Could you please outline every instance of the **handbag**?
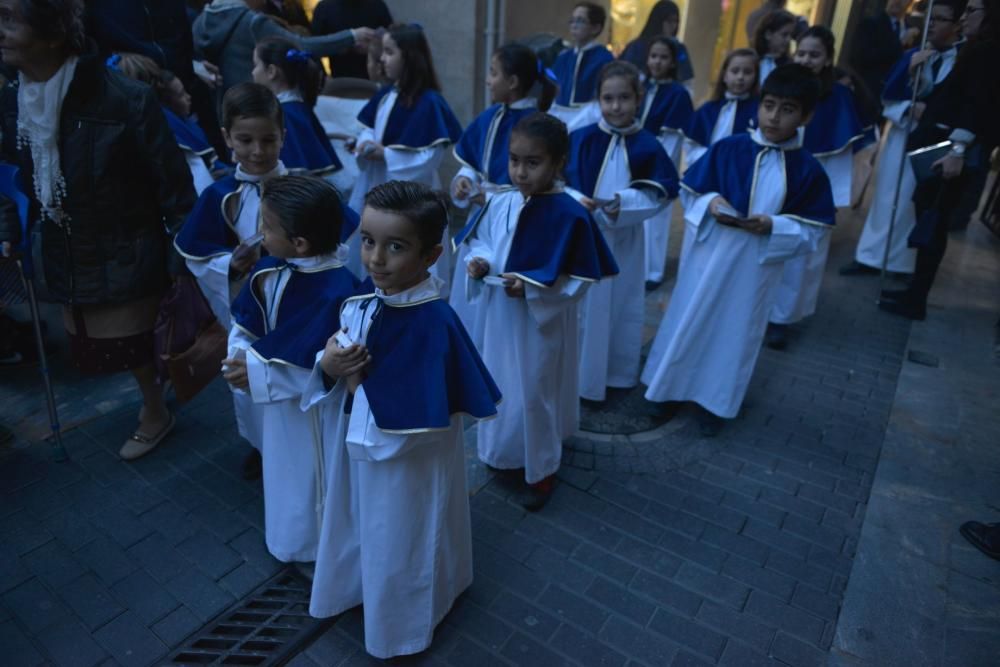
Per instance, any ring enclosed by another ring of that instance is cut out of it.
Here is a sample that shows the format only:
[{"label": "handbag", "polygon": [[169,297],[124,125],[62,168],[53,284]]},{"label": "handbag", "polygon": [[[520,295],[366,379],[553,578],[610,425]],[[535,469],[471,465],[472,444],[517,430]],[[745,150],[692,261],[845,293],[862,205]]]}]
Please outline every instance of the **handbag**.
[{"label": "handbag", "polygon": [[221,362],[226,357],[228,334],[218,321],[193,276],[181,275],[176,278],[162,301],[154,327],[155,362],[161,379],[169,379],[173,384],[176,396],[180,404],[189,401],[218,376]]}]

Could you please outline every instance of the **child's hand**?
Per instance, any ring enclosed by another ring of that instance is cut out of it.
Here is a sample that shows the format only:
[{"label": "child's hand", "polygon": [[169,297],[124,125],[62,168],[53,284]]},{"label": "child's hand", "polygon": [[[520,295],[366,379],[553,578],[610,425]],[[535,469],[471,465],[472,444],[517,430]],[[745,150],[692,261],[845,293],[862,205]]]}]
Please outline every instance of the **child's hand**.
[{"label": "child's hand", "polygon": [[525,285],[522,279],[519,278],[512,274],[501,274],[501,277],[508,281],[504,288],[507,295],[513,298],[525,298]]},{"label": "child's hand", "polygon": [[936,53],[936,50],[932,48],[927,48],[912,55],[909,66],[909,73],[912,75],[921,64],[926,62],[930,57]]},{"label": "child's hand", "polygon": [[766,235],[772,232],[773,222],[770,216],[762,214],[755,214],[748,217],[746,220],[740,221],[739,226],[751,233],[761,235]]},{"label": "child's hand", "polygon": [[580,198],[580,203],[591,212],[594,212],[598,207],[598,203],[593,199],[589,197],[584,196]]},{"label": "child's hand", "polygon": [[456,178],[454,185],[453,192],[454,198],[460,201],[466,200],[472,192],[474,188],[474,185],[470,179],[464,176],[460,176]]},{"label": "child's hand", "polygon": [[350,137],[345,140],[344,145],[345,149],[353,154],[356,153],[357,143],[357,137]]},{"label": "child's hand", "polygon": [[365,346],[355,344],[347,348],[341,348],[335,337],[331,336],[328,340],[320,361],[321,368],[326,375],[334,379],[343,378],[362,371],[370,362],[370,357]]},{"label": "child's hand", "polygon": [[380,143],[366,141],[358,147],[358,153],[363,157],[371,161],[384,161],[384,148]]},{"label": "child's hand", "polygon": [[346,377],[345,381],[347,389],[351,395],[355,394],[358,387],[362,383],[363,379],[362,373],[358,372]]},{"label": "child's hand", "polygon": [[615,221],[618,219],[621,209],[621,201],[620,196],[616,193],[614,200],[610,203],[605,205],[602,209],[604,213],[610,220]]},{"label": "child's hand", "polygon": [[720,210],[726,208],[734,208],[725,198],[720,195],[714,198],[709,204],[708,209],[711,215],[724,224],[729,224],[737,220],[729,215],[720,213]]},{"label": "child's hand", "polygon": [[475,195],[469,198],[470,203],[474,205],[481,206],[485,205],[486,201],[486,195],[484,192],[480,192]]},{"label": "child's hand", "polygon": [[250,246],[241,243],[234,250],[230,262],[230,276],[239,277],[243,275],[252,268],[255,263],[260,259],[260,252],[258,243]]},{"label": "child's hand", "polygon": [[224,359],[222,363],[226,368],[222,374],[227,383],[238,389],[247,389],[249,386],[248,376],[245,359],[233,357]]},{"label": "child's hand", "polygon": [[475,257],[470,260],[467,265],[467,271],[469,276],[475,279],[481,279],[489,272],[490,266],[488,262],[484,259],[479,257]]}]

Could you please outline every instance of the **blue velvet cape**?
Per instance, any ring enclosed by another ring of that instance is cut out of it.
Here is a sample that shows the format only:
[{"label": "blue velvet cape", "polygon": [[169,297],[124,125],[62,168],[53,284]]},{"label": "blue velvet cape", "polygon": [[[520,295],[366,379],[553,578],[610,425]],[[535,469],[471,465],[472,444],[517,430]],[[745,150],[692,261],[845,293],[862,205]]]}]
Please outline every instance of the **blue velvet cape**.
[{"label": "blue velvet cape", "polygon": [[371,355],[371,363],[362,384],[377,428],[387,432],[405,433],[449,429],[452,415],[467,414],[479,419],[495,416],[501,394],[458,317],[448,304],[439,297],[418,303],[394,305],[385,302],[374,294],[352,297],[351,301],[360,300],[359,308],[375,308],[375,314],[364,344]]},{"label": "blue velvet cape", "polygon": [[211,169],[226,168],[226,164],[219,160],[215,149],[209,142],[203,130],[193,118],[183,118],[164,106],[162,109],[165,117],[179,147],[203,158]]},{"label": "blue velvet cape", "polygon": [[306,171],[318,175],[324,175],[339,171],[343,167],[325,131],[311,108],[301,101],[281,102],[286,133],[280,156],[281,161],[291,171]]},{"label": "blue velvet cape", "polygon": [[[720,194],[739,211],[748,212],[753,190],[756,185],[758,158],[766,148],[754,141],[749,133],[739,133],[719,141],[710,148],[707,154],[693,164],[686,173],[681,186],[697,196],[715,192]],[[784,150],[786,186],[785,201],[779,213],[804,223],[830,226],[834,225],[836,212],[829,180],[819,162],[805,149]]]},{"label": "blue velvet cape", "polygon": [[603,66],[614,59],[613,55],[601,45],[585,49],[578,71],[576,69],[577,53],[571,48],[563,50],[557,57],[552,67],[557,80],[559,90],[554,103],[566,107],[579,106],[595,100],[597,96],[597,75]]},{"label": "blue velvet cape", "polygon": [[[389,115],[381,142],[383,146],[391,148],[418,150],[441,144],[454,143],[461,137],[462,128],[444,98],[436,91],[428,89],[418,95],[411,106],[406,106],[399,96]],[[362,109],[357,119],[366,126],[374,129],[379,102],[394,88],[390,85],[380,89]]]},{"label": "blue velvet cape", "polygon": [[[674,199],[678,193],[679,177],[673,164],[660,143],[652,133],[642,128],[630,134],[623,134],[629,164],[631,179],[628,187],[653,187],[661,191],[663,197]],[[604,130],[599,122],[576,130],[570,136],[570,151],[566,172],[566,183],[589,198],[593,196],[615,133]]]},{"label": "blue velvet cape", "polygon": [[[251,347],[258,356],[266,361],[284,363],[306,369],[313,368],[316,353],[324,348],[329,337],[340,328],[339,313],[344,300],[357,294],[360,283],[347,267],[339,266],[316,270],[299,270],[281,259],[268,256],[258,261],[231,307],[234,324],[256,338]],[[282,270],[293,271],[284,288],[277,296],[278,304],[269,303],[275,295],[261,295],[264,274]],[[266,310],[277,308],[277,327],[270,329]]]},{"label": "blue velvet cape", "polygon": [[835,82],[830,94],[820,99],[812,118],[806,127],[803,143],[803,147],[815,156],[835,155],[851,145],[856,152],[874,140],[874,134],[862,126],[855,98],[850,89],[843,85]]},{"label": "blue velvet cape", "polygon": [[[909,74],[909,65],[914,54],[918,52],[919,48],[912,48],[904,53],[902,57],[893,65],[886,78],[886,82],[882,91],[882,99],[893,101],[908,101],[912,99],[912,92],[911,78]],[[959,54],[965,42],[960,42],[954,45]],[[945,80],[935,85],[935,91],[947,80],[947,76]]]},{"label": "blue velvet cape", "polygon": [[[521,108],[516,109],[500,104],[495,104],[486,109],[466,128],[454,149],[455,157],[463,164],[477,172],[483,180],[494,184],[505,185],[510,183],[508,168],[510,135],[513,128],[521,118],[538,111],[537,107]],[[489,153],[489,164],[483,164],[487,151],[487,143],[490,126],[495,116],[502,113]]]},{"label": "blue velvet cape", "polygon": [[[699,145],[706,147],[710,146],[713,132],[720,113],[727,100],[723,99],[705,102],[693,114],[685,135]],[[759,99],[755,97],[751,97],[738,101],[733,126],[733,134],[747,132],[756,126]]]},{"label": "blue velvet cape", "polygon": [[[562,191],[535,195],[528,198],[520,212],[507,260],[502,272],[515,274],[524,280],[537,286],[551,287],[561,274],[587,281],[596,281],[619,273],[619,268],[602,234],[588,211],[571,196]],[[500,193],[489,199],[482,211],[471,220],[455,239],[456,245],[467,241],[490,206],[504,206],[513,192],[507,195]]]},{"label": "blue velvet cape", "polygon": [[[690,94],[683,85],[675,81],[667,83],[659,84],[652,80],[647,79],[644,83],[644,96],[653,95],[653,100],[646,114],[642,119],[643,127],[655,135],[659,135],[664,130],[675,130],[683,132],[689,127],[694,112]],[[641,108],[646,108],[646,97],[644,97]]]}]

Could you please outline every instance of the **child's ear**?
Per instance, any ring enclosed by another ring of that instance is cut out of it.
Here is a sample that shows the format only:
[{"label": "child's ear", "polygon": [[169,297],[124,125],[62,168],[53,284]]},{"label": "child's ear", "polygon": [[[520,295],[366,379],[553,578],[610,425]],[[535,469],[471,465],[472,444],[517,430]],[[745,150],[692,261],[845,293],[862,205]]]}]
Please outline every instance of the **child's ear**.
[{"label": "child's ear", "polygon": [[229,131],[225,127],[220,128],[224,141],[228,148],[232,149],[233,148],[231,139]]},{"label": "child's ear", "polygon": [[266,75],[268,79],[274,81],[280,77],[280,71],[276,65],[267,65],[265,69]]},{"label": "child's ear", "polygon": [[425,265],[425,269],[429,269],[438,259],[441,255],[443,251],[443,246],[439,243],[427,251],[423,257],[423,261]]},{"label": "child's ear", "polygon": [[519,91],[525,94],[529,91],[522,90],[520,78],[516,75],[509,75],[506,82],[511,89]]},{"label": "child's ear", "polygon": [[308,240],[303,237],[295,236],[290,239],[293,246],[298,257],[308,257],[312,256],[311,246]]},{"label": "child's ear", "polygon": [[815,110],[808,112],[808,114],[804,114],[802,119],[799,126],[804,126],[808,125],[814,116]]}]

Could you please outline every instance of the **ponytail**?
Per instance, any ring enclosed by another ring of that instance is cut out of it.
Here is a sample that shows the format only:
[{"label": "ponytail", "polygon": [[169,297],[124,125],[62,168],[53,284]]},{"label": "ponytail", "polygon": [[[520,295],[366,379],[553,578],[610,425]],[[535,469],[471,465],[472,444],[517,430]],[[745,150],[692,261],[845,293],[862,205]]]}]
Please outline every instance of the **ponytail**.
[{"label": "ponytail", "polygon": [[263,64],[277,67],[290,87],[299,90],[305,103],[310,107],[314,106],[322,87],[325,73],[311,53],[297,49],[295,44],[283,38],[273,37],[259,41],[254,50]]}]

